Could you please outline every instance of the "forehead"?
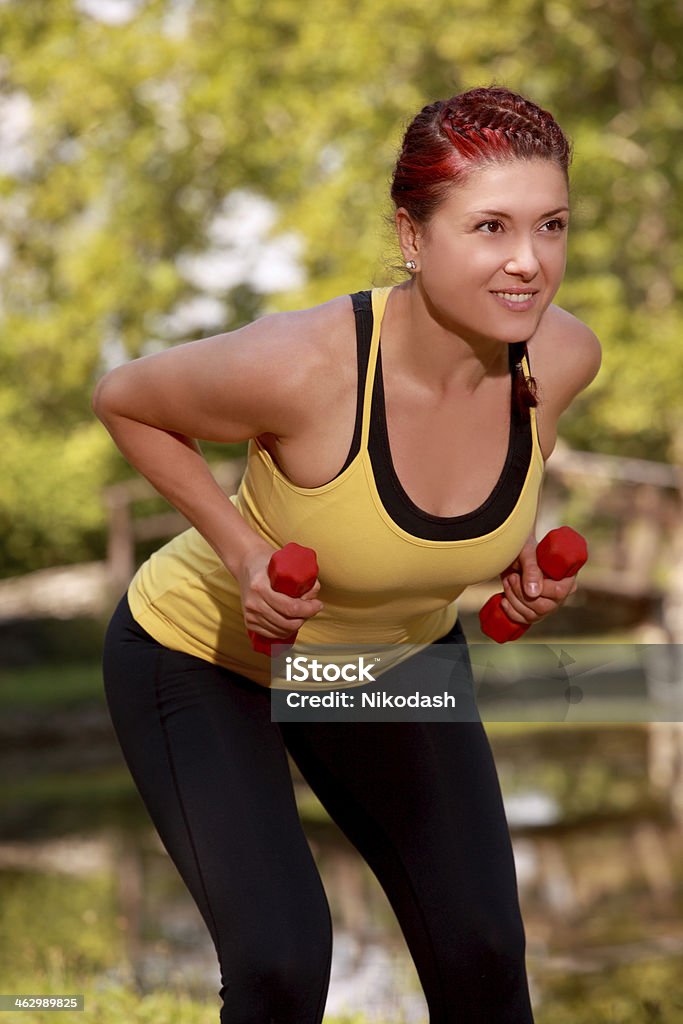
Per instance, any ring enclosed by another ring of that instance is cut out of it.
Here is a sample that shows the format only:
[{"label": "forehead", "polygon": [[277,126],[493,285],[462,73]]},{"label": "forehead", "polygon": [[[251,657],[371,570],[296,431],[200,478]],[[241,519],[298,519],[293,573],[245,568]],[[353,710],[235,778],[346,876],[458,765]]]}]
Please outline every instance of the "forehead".
[{"label": "forehead", "polygon": [[451,189],[437,213],[462,214],[490,209],[516,215],[541,215],[546,212],[568,204],[568,186],[564,172],[554,161],[540,159],[536,160],[515,160],[486,164],[471,171],[464,181]]}]

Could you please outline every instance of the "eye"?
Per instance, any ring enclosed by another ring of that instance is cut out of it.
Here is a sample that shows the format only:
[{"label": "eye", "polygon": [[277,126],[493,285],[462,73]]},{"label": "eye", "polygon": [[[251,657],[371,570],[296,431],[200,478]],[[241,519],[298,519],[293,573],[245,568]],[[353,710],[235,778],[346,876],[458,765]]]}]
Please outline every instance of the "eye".
[{"label": "eye", "polygon": [[562,231],[567,227],[567,221],[560,218],[554,218],[544,224],[542,229],[549,231],[550,233],[554,233]]},{"label": "eye", "polygon": [[503,226],[499,220],[488,220],[477,225],[477,230],[479,231],[485,228],[484,233],[490,234],[499,233]]}]

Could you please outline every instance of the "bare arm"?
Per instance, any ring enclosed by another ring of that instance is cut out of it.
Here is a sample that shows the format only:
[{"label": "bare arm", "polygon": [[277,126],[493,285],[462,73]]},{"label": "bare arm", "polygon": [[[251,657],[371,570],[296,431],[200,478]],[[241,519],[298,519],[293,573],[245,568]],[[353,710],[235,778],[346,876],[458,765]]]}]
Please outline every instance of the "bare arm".
[{"label": "bare arm", "polygon": [[269,431],[279,437],[295,435],[305,411],[306,388],[321,356],[315,344],[315,311],[268,316],[240,330],[192,342],[123,365],[106,374],[97,385],[92,406],[126,459],[197,528],[233,575],[241,582],[246,625],[268,635],[282,635],[299,627],[292,621],[305,612],[305,618],[318,611],[320,602],[288,598],[271,590],[265,569],[273,549],[245,521],[213,477],[195,438],[235,444]]},{"label": "bare arm", "polygon": [[554,447],[559,419],[581,392],[586,389],[596,376],[601,366],[601,346],[597,337],[589,327],[562,308],[552,305],[547,311],[529,345],[529,350],[532,372],[540,384],[540,400],[542,407],[543,427],[546,444],[543,457],[547,461]]},{"label": "bare arm", "polygon": [[[575,317],[558,307],[551,307],[550,330],[547,336],[545,353],[537,346],[537,360],[541,365],[545,384],[543,388],[546,422],[552,425],[553,433],[560,417],[570,406],[579,393],[586,389],[596,376],[601,366],[601,345],[593,331]],[[535,525],[520,554],[511,567],[502,574],[505,592],[502,608],[511,620],[523,624],[532,624],[557,610],[570,594],[577,590],[576,575],[557,581],[544,578],[536,560]]]},{"label": "bare arm", "polygon": [[602,351],[599,339],[589,327],[562,310],[565,318],[565,328],[558,338],[553,386],[550,400],[558,418],[566,411],[577,396],[588,387],[597,375],[601,365]]}]

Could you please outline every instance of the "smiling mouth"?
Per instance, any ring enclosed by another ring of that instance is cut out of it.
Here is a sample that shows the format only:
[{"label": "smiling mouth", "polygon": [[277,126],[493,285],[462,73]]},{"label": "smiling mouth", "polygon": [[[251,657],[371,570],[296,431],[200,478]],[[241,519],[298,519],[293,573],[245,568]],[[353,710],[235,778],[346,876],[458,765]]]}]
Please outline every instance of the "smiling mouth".
[{"label": "smiling mouth", "polygon": [[535,291],[523,292],[494,291],[493,294],[501,297],[509,301],[514,302],[522,303],[530,300],[536,293]]}]

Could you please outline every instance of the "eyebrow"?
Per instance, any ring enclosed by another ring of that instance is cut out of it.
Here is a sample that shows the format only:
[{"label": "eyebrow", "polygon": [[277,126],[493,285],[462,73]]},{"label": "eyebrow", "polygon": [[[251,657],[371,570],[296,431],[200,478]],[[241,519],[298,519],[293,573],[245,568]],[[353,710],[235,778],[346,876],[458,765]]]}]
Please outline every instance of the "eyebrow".
[{"label": "eyebrow", "polygon": [[[511,215],[503,211],[488,209],[484,210],[472,211],[472,215],[481,216],[491,216],[503,217],[509,219]],[[551,217],[561,212],[569,212],[569,206],[562,206],[540,215],[541,218]]]}]

